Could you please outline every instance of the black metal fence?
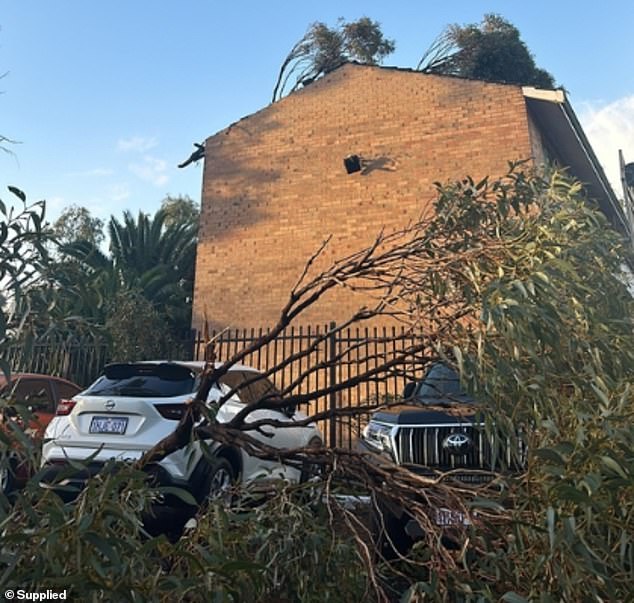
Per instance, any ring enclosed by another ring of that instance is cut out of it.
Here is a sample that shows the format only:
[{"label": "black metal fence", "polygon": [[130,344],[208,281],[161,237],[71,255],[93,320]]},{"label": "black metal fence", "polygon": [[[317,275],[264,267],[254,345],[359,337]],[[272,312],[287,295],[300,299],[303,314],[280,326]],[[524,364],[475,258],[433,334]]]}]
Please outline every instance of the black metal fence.
[{"label": "black metal fence", "polygon": [[[400,394],[407,381],[421,377],[424,363],[420,361],[422,354],[408,356],[401,364],[381,369],[385,364],[420,342],[418,338],[405,328],[389,327],[364,327],[337,329],[334,324],[290,327],[272,340],[246,356],[242,362],[266,372],[279,367],[271,376],[279,388],[299,397],[306,394],[317,394],[316,399],[305,404],[305,410],[311,414],[329,411],[353,409],[359,405],[378,406]],[[354,445],[362,426],[367,420],[367,413],[352,413],[348,415],[320,421],[320,427],[329,445],[348,447]],[[265,329],[237,329],[210,333],[210,339],[214,340],[217,360],[224,361],[268,335]],[[194,339],[193,359],[203,359],[205,342],[198,333]]]},{"label": "black metal fence", "polygon": [[[290,327],[267,344],[259,347],[244,358],[242,362],[263,371],[275,370],[271,376],[279,388],[297,396],[317,394],[313,400],[303,405],[305,411],[312,414],[329,411],[353,409],[360,404],[377,406],[401,393],[407,381],[421,376],[423,364],[418,356],[411,356],[404,362],[380,371],[382,366],[417,343],[417,338],[408,331],[394,327],[364,327],[337,329],[334,323],[327,325]],[[65,341],[48,340],[35,343],[27,348],[16,346],[10,350],[8,359],[13,371],[54,374],[68,378],[85,387],[98,376],[106,363],[111,360],[107,345],[89,340]],[[353,446],[368,415],[352,412],[348,415],[320,421],[320,428],[330,446]],[[226,361],[238,352],[247,348],[268,334],[267,329],[234,329],[211,333],[218,361]],[[187,359],[203,359],[205,343],[200,333],[192,332],[187,348],[192,351]]]},{"label": "black metal fence", "polygon": [[92,338],[68,340],[53,338],[22,343],[10,347],[6,359],[13,372],[30,372],[54,375],[64,377],[82,386],[87,386],[99,376],[105,364],[110,360],[108,345],[104,342],[97,342]]}]

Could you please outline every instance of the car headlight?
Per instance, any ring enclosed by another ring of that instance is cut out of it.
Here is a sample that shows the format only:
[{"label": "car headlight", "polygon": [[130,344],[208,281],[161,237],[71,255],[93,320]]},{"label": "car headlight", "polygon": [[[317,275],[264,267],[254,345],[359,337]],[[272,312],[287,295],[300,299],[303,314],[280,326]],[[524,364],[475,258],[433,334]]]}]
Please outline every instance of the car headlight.
[{"label": "car headlight", "polygon": [[362,437],[365,443],[372,448],[378,451],[383,451],[392,452],[393,448],[392,439],[392,435],[393,427],[371,421],[367,425],[363,430]]}]

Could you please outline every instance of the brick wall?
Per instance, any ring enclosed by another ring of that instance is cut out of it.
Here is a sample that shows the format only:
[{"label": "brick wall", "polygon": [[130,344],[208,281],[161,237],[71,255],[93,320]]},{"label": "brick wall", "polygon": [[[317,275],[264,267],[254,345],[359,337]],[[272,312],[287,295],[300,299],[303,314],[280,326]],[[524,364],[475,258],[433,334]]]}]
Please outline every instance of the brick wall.
[{"label": "brick wall", "polygon": [[[213,327],[265,327],[274,323],[306,260],[329,234],[334,236],[322,260],[328,263],[370,243],[381,229],[396,230],[428,209],[434,195],[433,182],[505,173],[508,161],[531,157],[532,149],[526,106],[520,87],[357,65],[346,65],[302,90],[230,126],[207,140],[194,304],[194,327],[200,327],[205,311]],[[365,302],[357,296],[336,292],[308,311],[300,321],[305,324],[341,321]],[[346,174],[342,158],[357,153],[370,162],[365,174]]]}]

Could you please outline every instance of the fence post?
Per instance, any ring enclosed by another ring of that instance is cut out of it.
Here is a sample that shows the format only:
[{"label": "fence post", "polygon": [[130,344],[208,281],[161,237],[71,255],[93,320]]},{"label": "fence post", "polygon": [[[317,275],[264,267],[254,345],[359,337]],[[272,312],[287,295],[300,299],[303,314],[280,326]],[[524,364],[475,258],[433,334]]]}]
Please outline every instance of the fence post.
[{"label": "fence post", "polygon": [[[329,324],[330,333],[328,339],[328,352],[329,372],[328,387],[334,387],[337,381],[336,358],[337,353],[336,328],[336,324],[334,321]],[[329,421],[329,443],[330,447],[335,447],[337,442],[336,426],[336,421],[333,414],[337,407],[336,391],[331,391],[329,395],[329,410],[331,414]]]},{"label": "fence post", "polygon": [[188,359],[192,360],[196,360],[197,352],[197,341],[199,338],[197,329],[189,329],[186,341],[184,346],[185,350],[185,354],[188,355]]}]

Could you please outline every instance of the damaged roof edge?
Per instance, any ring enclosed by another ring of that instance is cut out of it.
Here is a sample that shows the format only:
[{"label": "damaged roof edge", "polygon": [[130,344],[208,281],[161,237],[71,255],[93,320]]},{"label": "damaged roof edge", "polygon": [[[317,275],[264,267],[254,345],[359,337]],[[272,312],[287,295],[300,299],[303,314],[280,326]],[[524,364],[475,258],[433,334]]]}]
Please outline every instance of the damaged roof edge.
[{"label": "damaged roof edge", "polygon": [[604,212],[616,228],[624,234],[632,236],[632,225],[628,221],[620,204],[588,140],[578,119],[563,90],[545,90],[532,87],[523,87],[522,92],[530,109],[544,125],[547,132],[551,132],[557,137],[556,146],[577,178],[588,185],[591,195],[596,198]]}]

